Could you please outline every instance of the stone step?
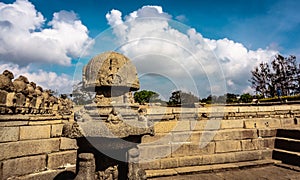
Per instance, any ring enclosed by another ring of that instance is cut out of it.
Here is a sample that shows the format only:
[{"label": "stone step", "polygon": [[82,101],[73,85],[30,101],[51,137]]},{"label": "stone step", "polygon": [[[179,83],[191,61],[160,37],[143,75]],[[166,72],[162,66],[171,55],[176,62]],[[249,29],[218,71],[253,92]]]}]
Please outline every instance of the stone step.
[{"label": "stone step", "polygon": [[267,159],[263,160],[249,161],[233,163],[217,164],[209,165],[197,166],[181,167],[169,169],[150,170],[146,170],[147,178],[155,178],[160,177],[173,176],[185,174],[191,174],[200,173],[213,172],[224,171],[234,169],[238,169],[254,167],[261,166],[271,165],[281,163],[281,161],[270,159]]},{"label": "stone step", "polygon": [[274,165],[280,167],[287,169],[289,169],[295,171],[300,172],[300,167],[299,166],[295,166],[287,164],[281,163],[277,163],[279,164]]},{"label": "stone step", "polygon": [[282,137],[287,138],[300,140],[300,130],[298,129],[278,129],[277,132],[276,136],[278,137]]},{"label": "stone step", "polygon": [[300,152],[300,140],[287,138],[277,137],[275,140],[275,149],[280,149],[290,151],[296,152]]},{"label": "stone step", "polygon": [[299,152],[295,152],[284,150],[278,149],[274,149],[273,152],[272,158],[276,160],[279,160],[283,162],[281,163],[289,164],[297,166],[300,166],[300,154]]}]

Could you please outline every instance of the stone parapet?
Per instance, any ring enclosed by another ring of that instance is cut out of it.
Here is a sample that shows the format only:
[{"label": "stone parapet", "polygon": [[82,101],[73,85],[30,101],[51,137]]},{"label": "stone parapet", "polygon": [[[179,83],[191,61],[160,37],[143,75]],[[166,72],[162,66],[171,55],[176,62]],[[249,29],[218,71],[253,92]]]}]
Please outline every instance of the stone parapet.
[{"label": "stone parapet", "polygon": [[275,105],[273,106],[242,106],[204,107],[195,109],[191,108],[169,107],[160,107],[150,106],[147,111],[147,116],[154,121],[154,136],[147,135],[142,138],[142,142],[139,147],[141,153],[140,158],[141,167],[150,172],[164,172],[169,175],[174,175],[176,168],[197,166],[201,166],[230,163],[256,161],[272,158],[272,152],[278,128],[300,128],[299,118],[300,116],[300,105]]},{"label": "stone parapet", "polygon": [[76,168],[77,148],[76,140],[64,137],[62,137],[62,129],[65,122],[70,120],[67,116],[45,116],[47,115],[40,116],[36,115],[32,116],[26,115],[4,115],[0,117],[0,179],[53,179],[60,174],[64,174],[67,170],[75,173]]}]

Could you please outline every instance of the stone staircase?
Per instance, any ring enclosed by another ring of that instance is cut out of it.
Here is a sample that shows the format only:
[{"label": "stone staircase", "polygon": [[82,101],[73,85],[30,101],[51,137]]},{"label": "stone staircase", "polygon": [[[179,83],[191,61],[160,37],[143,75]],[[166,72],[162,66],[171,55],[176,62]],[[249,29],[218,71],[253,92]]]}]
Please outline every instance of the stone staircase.
[{"label": "stone staircase", "polygon": [[300,166],[300,130],[294,129],[278,129],[275,141],[275,144],[272,157],[274,159],[282,161],[282,163],[288,164],[296,166]]}]

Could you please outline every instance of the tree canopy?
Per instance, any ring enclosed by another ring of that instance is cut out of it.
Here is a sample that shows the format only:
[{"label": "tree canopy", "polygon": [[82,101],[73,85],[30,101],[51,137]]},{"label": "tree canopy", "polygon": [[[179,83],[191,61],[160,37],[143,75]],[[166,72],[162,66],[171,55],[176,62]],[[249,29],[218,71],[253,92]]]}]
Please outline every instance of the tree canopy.
[{"label": "tree canopy", "polygon": [[189,93],[185,92],[180,91],[182,90],[178,90],[173,92],[172,91],[171,98],[170,96],[168,104],[172,106],[180,105],[187,106],[191,106],[195,104],[193,103],[199,102],[199,98],[190,92]]},{"label": "tree canopy", "polygon": [[261,63],[251,71],[252,76],[250,80],[253,89],[257,92],[255,93],[260,94],[264,97],[273,97],[277,95],[283,95],[287,96],[292,94],[299,93],[300,71],[299,65],[297,65],[295,56],[284,57],[278,54],[272,61],[270,65],[267,63]]},{"label": "tree canopy", "polygon": [[159,98],[159,94],[155,92],[147,90],[144,90],[140,91],[134,93],[134,98],[135,102],[139,103],[140,104],[155,102],[160,102],[161,100]]}]

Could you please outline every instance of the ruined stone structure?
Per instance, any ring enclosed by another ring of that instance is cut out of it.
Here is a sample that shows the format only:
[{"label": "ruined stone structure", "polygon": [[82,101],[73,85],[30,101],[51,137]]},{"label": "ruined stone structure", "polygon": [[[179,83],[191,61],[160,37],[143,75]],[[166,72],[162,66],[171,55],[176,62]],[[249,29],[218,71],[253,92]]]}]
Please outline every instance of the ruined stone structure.
[{"label": "ruined stone structure", "polygon": [[[154,121],[154,127],[155,135],[151,136],[147,135],[142,138],[142,142],[139,146],[140,152],[140,164],[141,168],[145,169],[148,178],[152,178],[166,176],[173,176],[204,171],[204,172],[222,169],[230,169],[267,164],[273,164],[279,162],[273,160],[274,152],[275,140],[279,141],[278,133],[278,129],[296,129],[300,129],[299,119],[300,115],[300,105],[255,106],[247,106],[203,107],[198,109],[188,108],[175,108],[149,107],[147,115],[148,119]],[[296,143],[299,147],[299,140],[287,140]],[[295,159],[300,159],[295,154]],[[300,138],[300,133],[297,137]]]},{"label": "ruined stone structure", "polygon": [[0,115],[11,114],[49,114],[53,115],[57,114],[62,115],[69,115],[72,113],[72,109],[73,103],[64,95],[58,98],[53,95],[50,90],[43,90],[42,87],[38,86],[33,82],[29,82],[25,76],[20,76],[14,80],[14,76],[12,72],[5,70],[0,76]]},{"label": "ruined stone structure", "polygon": [[[116,179],[143,179],[145,172],[139,168],[138,159],[139,152],[137,145],[141,140],[142,135],[153,134],[153,129],[150,122],[140,112],[139,105],[134,103],[132,91],[139,90],[139,82],[136,69],[127,57],[115,52],[108,52],[96,56],[90,60],[83,70],[83,85],[86,90],[96,92],[94,103],[85,105],[82,109],[75,113],[75,117],[77,128],[74,128],[74,124],[70,127],[64,127],[70,132],[74,131],[79,132],[77,137],[72,133],[66,133],[66,136],[77,138],[79,148],[78,153],[91,153],[95,156],[96,179],[107,179],[111,180]],[[87,176],[83,172],[87,172],[87,170],[83,170],[78,173],[78,178]]]},{"label": "ruined stone structure", "polygon": [[[71,177],[75,177],[77,153],[77,144],[75,139],[66,138],[62,136],[63,126],[72,121],[70,118],[72,107],[71,102],[65,97],[58,98],[52,95],[49,90],[44,90],[33,82],[29,82],[26,77],[21,76],[14,80],[14,76],[10,71],[6,70],[0,76],[0,164],[0,179],[52,179],[57,176]],[[67,103],[59,104],[58,101]]]},{"label": "ruined stone structure", "polygon": [[[8,71],[4,71],[0,76],[0,179],[18,179],[22,180],[49,179],[63,179],[90,180],[107,179],[111,180],[122,179],[148,179],[192,173],[212,171],[222,169],[230,169],[278,163],[282,161],[288,163],[281,157],[287,157],[286,153],[291,151],[294,165],[300,166],[299,161],[300,119],[300,104],[265,106],[260,105],[248,106],[218,106],[194,108],[150,106],[140,106],[134,103],[132,91],[139,90],[139,83],[136,70],[127,57],[114,52],[107,52],[94,57],[83,69],[83,80],[84,88],[96,93],[93,103],[86,105],[72,114],[72,103],[64,96],[59,98],[52,95],[50,91],[43,89],[23,76],[14,80],[14,75]],[[292,135],[286,129],[294,129]],[[287,141],[293,145],[286,145]]]}]

